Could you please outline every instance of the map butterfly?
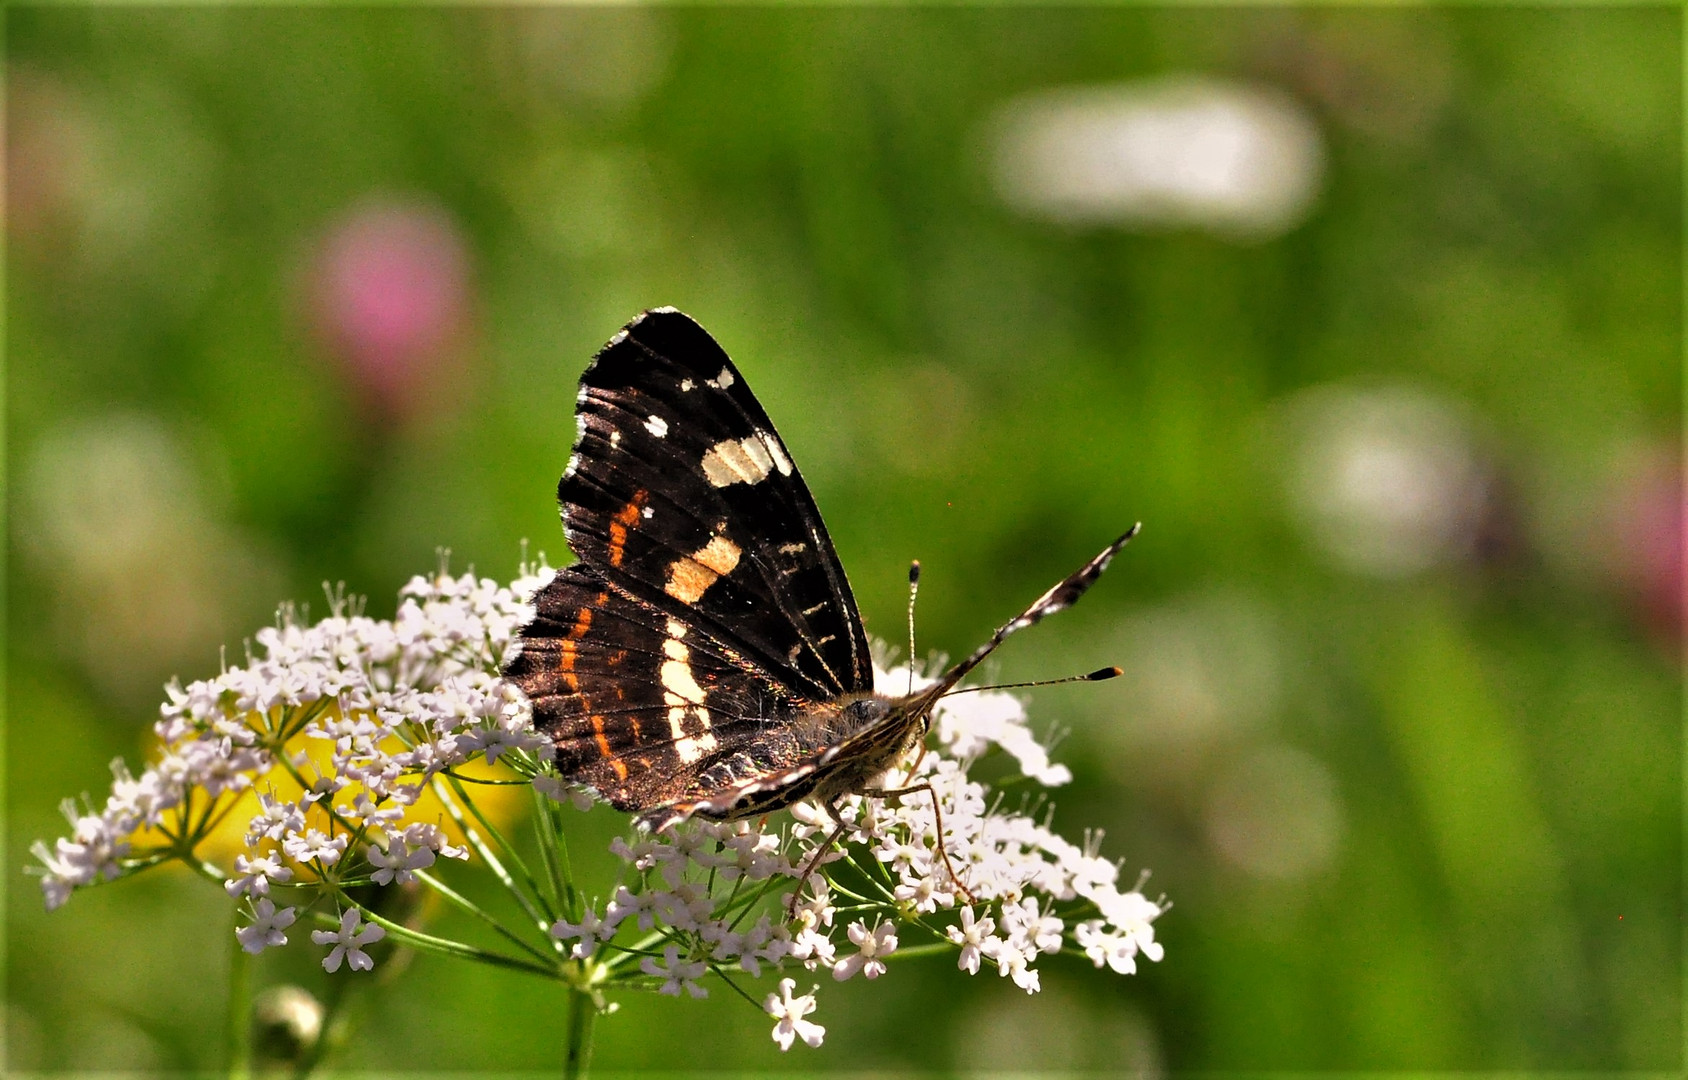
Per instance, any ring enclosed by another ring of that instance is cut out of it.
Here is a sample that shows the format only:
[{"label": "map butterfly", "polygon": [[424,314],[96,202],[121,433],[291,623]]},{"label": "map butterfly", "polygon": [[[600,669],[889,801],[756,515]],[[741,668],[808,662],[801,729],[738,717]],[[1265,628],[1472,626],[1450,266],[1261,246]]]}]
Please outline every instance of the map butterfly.
[{"label": "map butterfly", "polygon": [[696,321],[669,307],[643,313],[612,338],[582,375],[577,401],[577,441],[557,491],[568,543],[579,561],[560,571],[535,597],[536,613],[505,673],[531,700],[536,727],[554,740],[557,770],[658,832],[693,815],[721,821],[753,816],[811,797],[829,810],[845,794],[887,794],[870,785],[923,742],[934,704],[1012,633],[1070,605],[1093,584],[1136,527],[1042,596],[931,686],[902,697],[875,693],[868,641],[849,585],[814,501],[768,417],[725,352]]}]

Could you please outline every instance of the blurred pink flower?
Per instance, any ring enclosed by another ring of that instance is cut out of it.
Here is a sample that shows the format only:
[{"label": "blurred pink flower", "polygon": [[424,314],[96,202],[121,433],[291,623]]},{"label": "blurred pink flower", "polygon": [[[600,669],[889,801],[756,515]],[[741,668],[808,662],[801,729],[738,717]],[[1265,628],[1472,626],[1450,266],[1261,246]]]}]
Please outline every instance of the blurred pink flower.
[{"label": "blurred pink flower", "polygon": [[1680,635],[1684,625],[1684,608],[1688,601],[1684,577],[1684,492],[1680,452],[1672,448],[1653,449],[1620,477],[1612,504],[1612,567],[1650,627],[1667,634]]},{"label": "blurred pink flower", "polygon": [[455,222],[439,207],[417,202],[379,201],[355,207],[328,228],[311,269],[308,294],[313,326],[364,402],[387,416],[403,416],[413,411],[456,360],[471,320],[471,292],[467,247]]},{"label": "blurred pink flower", "polygon": [[52,76],[25,66],[11,71],[8,81],[9,129],[5,150],[6,224],[12,237],[47,244],[55,230],[64,228],[75,209],[76,197],[89,186],[93,136],[91,120],[80,97]]}]

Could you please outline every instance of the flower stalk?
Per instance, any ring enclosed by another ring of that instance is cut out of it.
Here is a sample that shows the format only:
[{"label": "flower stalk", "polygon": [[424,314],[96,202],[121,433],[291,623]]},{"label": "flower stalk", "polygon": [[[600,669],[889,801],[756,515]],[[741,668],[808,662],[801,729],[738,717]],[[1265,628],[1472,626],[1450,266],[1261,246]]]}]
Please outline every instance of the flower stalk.
[{"label": "flower stalk", "polygon": [[568,996],[564,1073],[565,1080],[577,1080],[587,1075],[591,1055],[593,1027],[598,1010],[589,991],[571,986]]}]

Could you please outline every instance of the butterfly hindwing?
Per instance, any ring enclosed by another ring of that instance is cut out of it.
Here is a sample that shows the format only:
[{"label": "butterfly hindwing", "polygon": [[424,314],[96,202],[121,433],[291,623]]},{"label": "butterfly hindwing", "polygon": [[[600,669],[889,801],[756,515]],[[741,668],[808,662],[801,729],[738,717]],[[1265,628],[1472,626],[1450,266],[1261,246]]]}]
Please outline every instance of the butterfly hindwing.
[{"label": "butterfly hindwing", "polygon": [[578,565],[562,570],[535,597],[536,618],[523,632],[522,648],[505,672],[532,701],[536,726],[553,737],[558,772],[592,787],[619,809],[637,810],[728,790],[750,778],[787,765],[801,753],[780,721],[795,706],[789,692],[775,681],[760,678],[679,621],[618,592],[590,568]]},{"label": "butterfly hindwing", "polygon": [[771,423],[723,350],[691,318],[669,308],[645,313],[609,342],[583,376],[577,408],[579,439],[559,489],[568,539],[577,556],[615,588],[685,623],[808,701],[822,701],[871,688],[872,674],[866,638],[850,589],[812,498]]}]

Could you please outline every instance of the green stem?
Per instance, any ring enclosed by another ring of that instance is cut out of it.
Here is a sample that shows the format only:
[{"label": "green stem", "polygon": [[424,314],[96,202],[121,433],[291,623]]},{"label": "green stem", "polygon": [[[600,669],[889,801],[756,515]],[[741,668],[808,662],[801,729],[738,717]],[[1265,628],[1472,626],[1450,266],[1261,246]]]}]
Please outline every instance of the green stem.
[{"label": "green stem", "polygon": [[[521,971],[551,979],[559,978],[555,968],[491,952],[448,939],[440,938],[417,931],[379,915],[366,906],[354,904],[342,895],[341,900],[358,908],[366,921],[379,925],[395,940],[423,952],[472,960],[495,966]],[[330,914],[314,913],[318,922],[326,926],[334,926],[339,923]]]},{"label": "green stem", "polygon": [[438,776],[432,781],[435,793],[474,850],[481,855],[495,875],[543,933],[555,920],[555,915],[548,910],[541,912],[517,884],[508,870],[463,815],[462,808],[466,807],[491,837],[504,851],[519,871],[539,902],[544,904],[545,898],[526,866],[515,852],[513,847],[487,819],[454,778],[448,789]]},{"label": "green stem", "polygon": [[927,956],[944,954],[956,951],[957,946],[947,941],[937,942],[898,949],[884,958],[888,960],[898,958],[911,959]]},{"label": "green stem", "polygon": [[587,1076],[592,1046],[592,1029],[597,1010],[590,993],[577,988],[570,988],[569,995],[567,1026],[567,1038],[564,1067],[564,1080],[579,1080]]},{"label": "green stem", "polygon": [[251,965],[249,956],[231,930],[228,986],[226,995],[225,1038],[225,1055],[229,1080],[246,1080],[251,1074],[250,1016],[251,1012]]},{"label": "green stem", "polygon": [[553,800],[533,788],[532,794],[540,842],[539,849],[555,903],[570,920],[578,921],[582,913],[572,881],[568,860],[567,849],[553,809]]},{"label": "green stem", "polygon": [[496,932],[541,963],[548,964],[554,961],[553,957],[535,948],[501,923],[493,916],[447,886],[443,882],[419,869],[413,873],[421,881],[459,909],[487,924]]}]

